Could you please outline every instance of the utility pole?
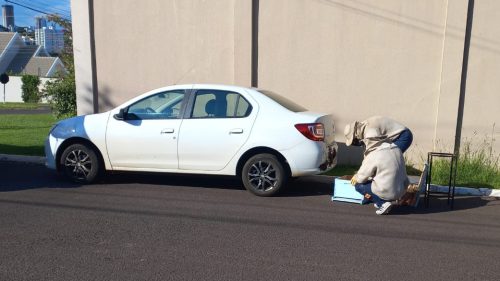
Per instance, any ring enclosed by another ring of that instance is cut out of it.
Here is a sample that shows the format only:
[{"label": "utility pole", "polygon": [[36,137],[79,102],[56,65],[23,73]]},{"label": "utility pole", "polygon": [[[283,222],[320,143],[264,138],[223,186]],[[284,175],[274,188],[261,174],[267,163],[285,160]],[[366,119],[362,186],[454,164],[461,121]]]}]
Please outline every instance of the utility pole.
[{"label": "utility pole", "polygon": [[474,0],[469,0],[468,3],[466,29],[464,43],[463,59],[460,90],[458,109],[456,128],[454,150],[454,154],[458,157],[460,151],[461,137],[464,108],[467,75],[468,67],[469,55],[471,36],[473,18],[474,4]]},{"label": "utility pole", "polygon": [[252,20],[251,27],[252,25],[251,52],[251,87],[258,87],[258,46],[259,16],[259,0],[252,0]]}]

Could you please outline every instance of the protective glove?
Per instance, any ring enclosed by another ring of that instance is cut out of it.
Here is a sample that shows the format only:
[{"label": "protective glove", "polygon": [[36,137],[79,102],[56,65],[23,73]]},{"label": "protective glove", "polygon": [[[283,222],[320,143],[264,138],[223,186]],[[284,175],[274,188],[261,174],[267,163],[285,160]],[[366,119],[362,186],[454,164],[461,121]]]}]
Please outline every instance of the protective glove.
[{"label": "protective glove", "polygon": [[353,186],[357,184],[356,175],[354,175],[351,179],[351,183]]}]

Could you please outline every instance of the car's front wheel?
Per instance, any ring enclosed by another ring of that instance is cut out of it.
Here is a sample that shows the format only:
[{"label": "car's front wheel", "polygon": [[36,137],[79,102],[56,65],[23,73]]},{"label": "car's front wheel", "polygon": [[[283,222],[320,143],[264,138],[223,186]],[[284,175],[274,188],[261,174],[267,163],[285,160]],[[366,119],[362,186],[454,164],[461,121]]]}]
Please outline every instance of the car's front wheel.
[{"label": "car's front wheel", "polygon": [[271,196],[277,193],[284,186],[286,179],[286,173],[282,164],[277,158],[277,157],[271,154],[258,154],[248,159],[242,169],[242,181],[246,189],[256,195],[261,196]]},{"label": "car's front wheel", "polygon": [[94,181],[97,177],[100,169],[100,165],[98,157],[96,153],[92,148],[87,145],[83,144],[72,144],[65,149],[60,159],[60,165],[61,169],[66,176],[73,181],[81,183],[90,183]]}]

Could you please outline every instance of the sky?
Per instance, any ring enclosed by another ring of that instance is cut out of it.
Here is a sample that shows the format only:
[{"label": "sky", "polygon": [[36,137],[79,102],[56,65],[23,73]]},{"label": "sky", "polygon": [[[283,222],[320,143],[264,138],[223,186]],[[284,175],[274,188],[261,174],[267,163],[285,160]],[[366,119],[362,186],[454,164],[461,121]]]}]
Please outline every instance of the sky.
[{"label": "sky", "polygon": [[[40,11],[48,13],[56,13],[60,14],[64,18],[71,19],[70,10],[70,0],[10,0],[10,2],[6,2],[5,0],[0,0],[0,4],[4,6],[6,4],[14,6],[14,17],[16,26],[35,26],[35,16],[42,16],[45,14],[14,4],[16,3],[33,8]],[[1,25],[1,19],[0,22]]]}]

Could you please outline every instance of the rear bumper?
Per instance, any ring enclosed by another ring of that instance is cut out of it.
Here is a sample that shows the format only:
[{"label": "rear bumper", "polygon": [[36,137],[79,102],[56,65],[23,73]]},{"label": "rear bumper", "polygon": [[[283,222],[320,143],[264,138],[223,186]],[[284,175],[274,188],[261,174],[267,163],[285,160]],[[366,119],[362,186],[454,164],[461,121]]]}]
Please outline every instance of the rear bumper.
[{"label": "rear bumper", "polygon": [[335,142],[334,145],[331,145],[327,147],[327,153],[325,162],[322,163],[319,167],[319,169],[323,172],[330,170],[335,167],[337,163],[337,158],[338,146]]},{"label": "rear bumper", "polygon": [[338,147],[335,142],[327,146],[324,142],[314,142],[308,140],[288,150],[280,151],[287,160],[290,167],[292,177],[304,176],[309,175],[313,175],[325,172],[335,167],[337,163],[337,155]]}]

